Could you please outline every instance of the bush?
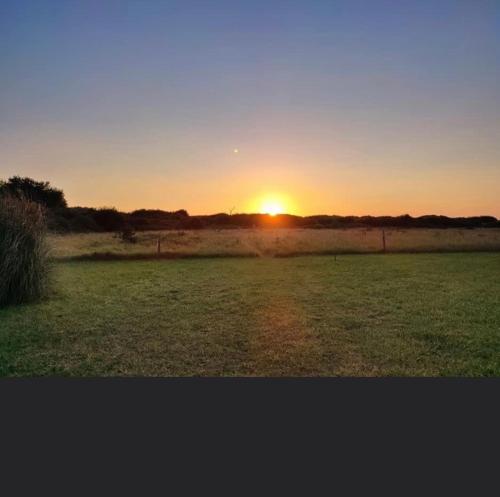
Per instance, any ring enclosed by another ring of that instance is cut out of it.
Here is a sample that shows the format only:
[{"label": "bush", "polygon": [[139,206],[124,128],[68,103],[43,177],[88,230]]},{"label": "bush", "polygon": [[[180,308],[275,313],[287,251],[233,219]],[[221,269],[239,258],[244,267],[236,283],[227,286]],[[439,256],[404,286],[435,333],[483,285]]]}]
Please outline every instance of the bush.
[{"label": "bush", "polygon": [[126,226],[121,230],[120,235],[121,242],[128,243],[134,244],[137,243],[137,237],[135,232],[130,226]]},{"label": "bush", "polygon": [[0,306],[11,304],[17,304],[34,300],[42,296],[47,288],[48,272],[49,265],[47,248],[45,240],[46,226],[44,211],[40,204],[8,195],[0,195]]}]

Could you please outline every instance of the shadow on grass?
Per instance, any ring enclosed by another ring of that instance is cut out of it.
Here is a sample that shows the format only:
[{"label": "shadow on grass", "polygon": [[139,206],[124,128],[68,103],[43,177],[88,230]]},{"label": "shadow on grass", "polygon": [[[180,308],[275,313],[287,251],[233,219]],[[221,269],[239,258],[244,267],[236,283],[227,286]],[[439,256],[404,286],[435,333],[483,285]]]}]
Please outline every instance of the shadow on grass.
[{"label": "shadow on grass", "polygon": [[92,253],[75,256],[66,257],[58,259],[60,261],[128,261],[152,260],[175,259],[195,259],[218,258],[255,258],[260,256],[254,253],[243,253],[233,254],[229,253],[211,254],[189,253],[168,252],[160,253],[147,253],[121,254],[109,252],[96,252]]},{"label": "shadow on grass", "polygon": [[347,250],[297,251],[293,251],[281,253],[270,253],[261,254],[253,252],[227,253],[182,253],[178,252],[146,253],[122,254],[110,252],[95,252],[81,255],[58,258],[53,260],[65,262],[66,261],[130,261],[153,260],[192,259],[242,258],[257,258],[262,257],[287,258],[307,256],[327,256],[356,255],[385,254],[385,255],[398,254],[453,253],[467,253],[474,252],[493,253],[500,252],[500,249],[489,249],[465,248],[455,249],[451,248],[443,249],[441,248],[437,249],[432,248],[419,250],[411,249],[389,250],[385,252],[381,251]]}]

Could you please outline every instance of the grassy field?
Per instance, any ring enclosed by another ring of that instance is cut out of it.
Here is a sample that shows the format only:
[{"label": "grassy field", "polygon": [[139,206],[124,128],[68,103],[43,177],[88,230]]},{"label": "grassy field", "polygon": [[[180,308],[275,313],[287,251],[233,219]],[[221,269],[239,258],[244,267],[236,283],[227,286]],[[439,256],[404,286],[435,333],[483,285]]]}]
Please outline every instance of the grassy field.
[{"label": "grassy field", "polygon": [[190,259],[170,261],[84,262],[55,263],[55,293],[42,303],[0,309],[0,376],[83,375],[385,375],[500,375],[500,254],[490,253],[474,254],[452,254],[348,255],[335,258],[324,256],[287,258],[219,259]]},{"label": "grassy field", "polygon": [[[299,254],[352,253],[380,252],[382,248],[382,230],[378,229],[319,230],[305,229],[239,229],[235,230],[211,230],[148,232],[138,233],[138,240],[136,244],[124,243],[112,233],[101,233],[66,235],[52,235],[50,239],[53,258],[68,258],[86,256],[94,254],[112,254],[124,256],[156,253],[158,236],[160,237],[162,253],[169,254],[204,256],[238,255],[255,256],[282,256]],[[477,229],[471,230],[449,229],[412,229],[406,230],[388,229],[385,233],[387,252],[430,252],[475,251],[500,250],[500,229]]]}]

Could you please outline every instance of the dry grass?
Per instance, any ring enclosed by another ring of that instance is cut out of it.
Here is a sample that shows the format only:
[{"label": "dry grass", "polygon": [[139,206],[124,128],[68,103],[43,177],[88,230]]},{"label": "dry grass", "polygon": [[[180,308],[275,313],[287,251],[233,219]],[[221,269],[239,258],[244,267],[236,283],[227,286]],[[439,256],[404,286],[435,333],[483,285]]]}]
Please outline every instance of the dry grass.
[{"label": "dry grass", "polygon": [[46,235],[46,227],[44,213],[39,204],[7,195],[1,195],[0,200],[0,306],[23,303],[37,299],[45,293],[47,287],[49,267],[47,256]]},{"label": "dry grass", "polygon": [[[112,233],[101,233],[66,235],[51,235],[52,257],[59,259],[90,256],[96,254],[108,254],[125,257],[129,256],[154,255],[157,250],[157,241],[160,236],[162,253],[166,255],[193,256],[287,256],[301,254],[368,253],[380,252],[382,248],[382,229],[326,229],[322,230],[304,229],[239,229],[237,230],[206,230],[184,231],[146,232],[138,233],[138,242],[134,244],[124,243]],[[458,229],[387,229],[386,234],[387,252],[413,252],[494,251],[500,250],[500,229],[476,229],[472,230]]]}]

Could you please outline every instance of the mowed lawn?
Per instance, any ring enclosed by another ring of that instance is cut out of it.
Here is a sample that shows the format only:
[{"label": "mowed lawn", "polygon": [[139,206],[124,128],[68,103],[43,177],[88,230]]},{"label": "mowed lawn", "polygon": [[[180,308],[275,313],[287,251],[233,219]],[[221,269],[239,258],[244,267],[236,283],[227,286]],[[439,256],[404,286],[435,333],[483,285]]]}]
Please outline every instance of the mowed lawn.
[{"label": "mowed lawn", "polygon": [[57,263],[55,267],[55,291],[45,302],[0,310],[0,376],[75,375],[79,376],[130,375],[176,376],[181,375],[352,375],[356,376],[419,375],[500,375],[500,253],[466,254],[373,255],[325,256],[288,258],[218,259],[123,262],[77,262]]}]

